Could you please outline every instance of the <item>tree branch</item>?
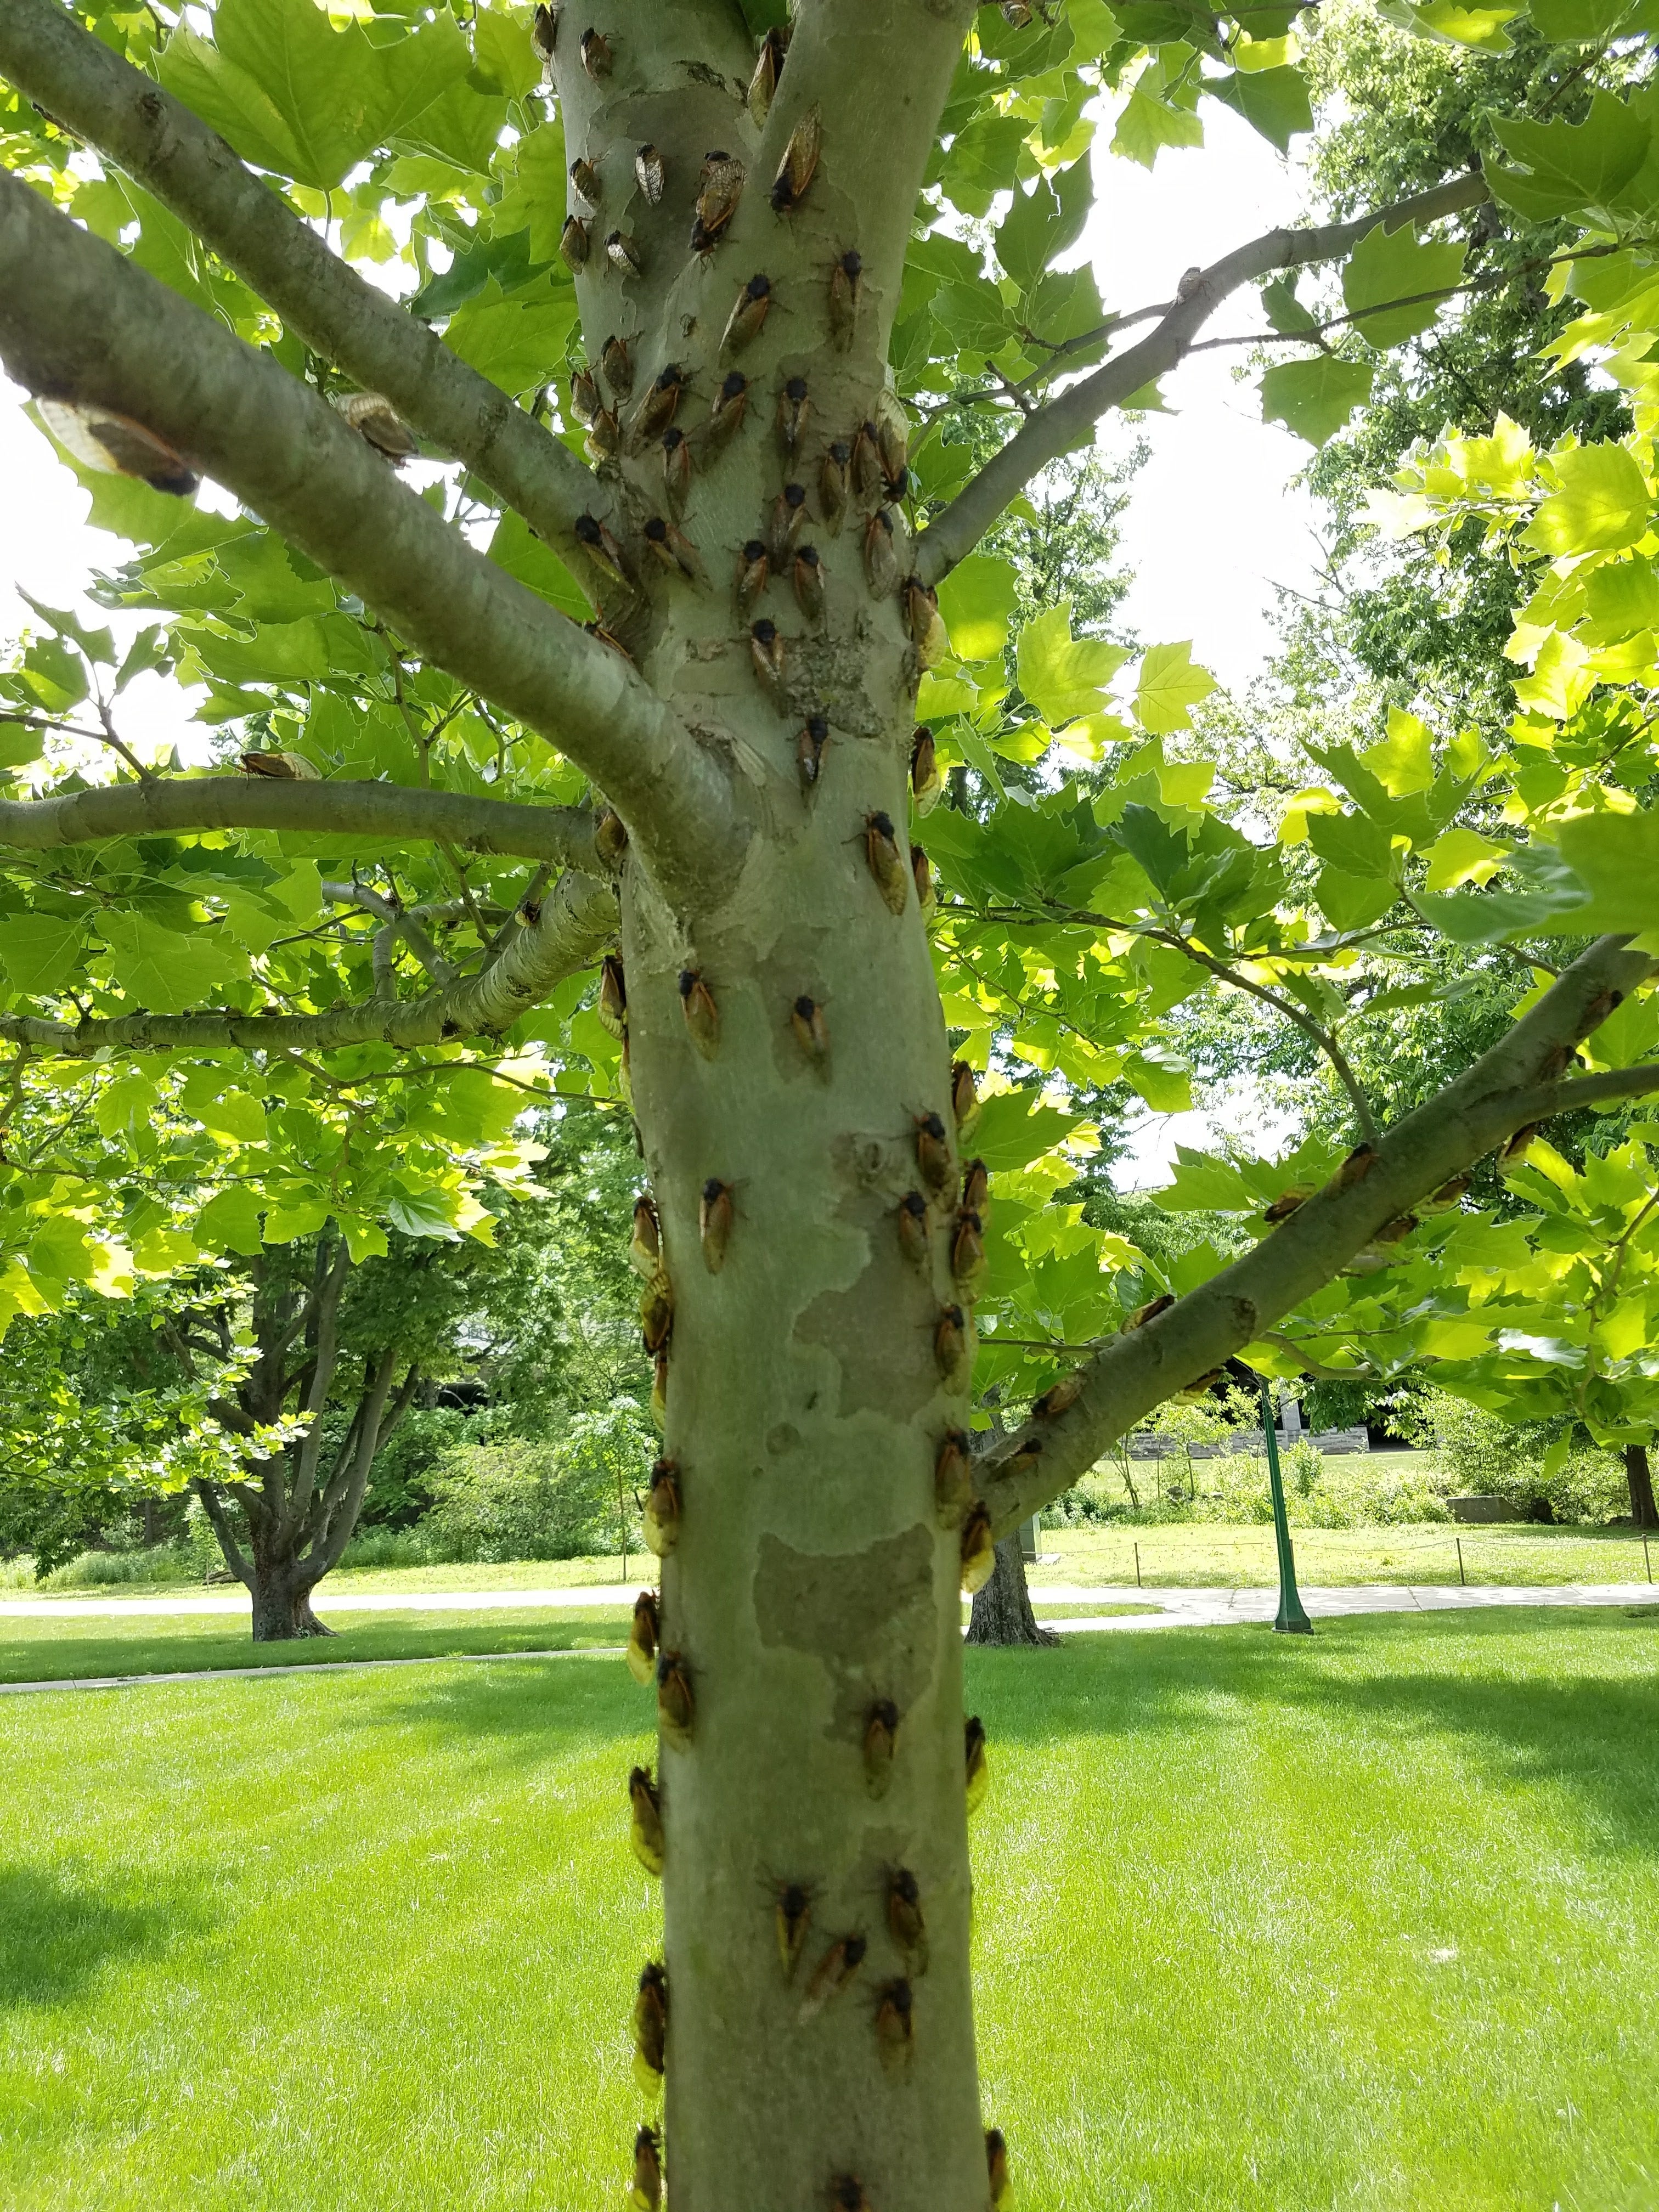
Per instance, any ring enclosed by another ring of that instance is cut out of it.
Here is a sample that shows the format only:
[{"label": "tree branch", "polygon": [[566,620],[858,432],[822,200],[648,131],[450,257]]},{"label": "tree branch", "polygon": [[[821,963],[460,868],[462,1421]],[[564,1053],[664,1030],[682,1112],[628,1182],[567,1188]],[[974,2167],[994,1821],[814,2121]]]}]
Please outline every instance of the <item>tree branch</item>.
[{"label": "tree branch", "polygon": [[0,1038],[69,1058],[86,1060],[108,1051],[128,1053],[216,1050],[325,1050],[374,1041],[407,1048],[500,1036],[567,975],[592,963],[615,939],[618,913],[613,889],[587,876],[568,873],[532,918],[520,909],[520,927],[483,972],[404,1003],[376,1000],[307,1015],[200,1012],[175,1016],[133,1014],[71,1024],[20,1016],[0,1017]]},{"label": "tree branch", "polygon": [[[55,0],[8,0],[0,15],[0,70],[23,94],[125,170],[182,221],[276,311],[313,352],[334,362],[360,386],[383,394],[411,426],[465,464],[544,537],[574,554],[574,520],[584,511],[610,514],[611,496],[570,451],[491,382],[460,361],[429,330],[356,273],[189,109],[91,35]],[[579,584],[588,572],[574,562]]]},{"label": "tree branch", "polygon": [[360,884],[325,881],[319,885],[322,897],[333,903],[355,907],[376,917],[385,927],[374,936],[374,958],[390,980],[392,951],[399,938],[408,945],[416,959],[436,985],[444,986],[454,979],[453,964],[442,957],[416,915]]},{"label": "tree branch", "polygon": [[1271,1344],[1285,1352],[1299,1364],[1305,1376],[1311,1380],[1349,1382],[1382,1380],[1375,1370],[1366,1367],[1334,1368],[1314,1360],[1295,1339],[1281,1331],[1267,1330],[1262,1333],[1261,1340]]},{"label": "tree branch", "polygon": [[665,880],[706,890],[709,876],[726,882],[738,860],[740,833],[731,782],[621,654],[585,633],[475,551],[314,393],[9,176],[0,173],[0,353],[14,377],[35,392],[101,403],[137,419],[246,501],[265,520],[385,615],[433,661],[553,742],[605,791]]},{"label": "tree branch", "polygon": [[[1082,1394],[1067,1413],[1026,1429],[975,1468],[977,1480],[991,1502],[995,1534],[1005,1534],[1075,1481],[1111,1443],[1169,1397],[1246,1346],[1324,1284],[1385,1225],[1530,1121],[1591,1090],[1608,1096],[1600,1078],[1541,1085],[1539,1077],[1606,1019],[1615,1002],[1652,975],[1655,961],[1617,936],[1601,939],[1579,957],[1503,1040],[1438,1095],[1401,1121],[1370,1151],[1363,1172],[1339,1175],[1247,1255],[1139,1329],[1118,1336],[1082,1369]],[[1630,1089],[1659,1090],[1659,1067],[1615,1072]],[[1017,1475],[1001,1471],[1033,1437],[1041,1438],[1041,1456]]]},{"label": "tree branch", "polygon": [[340,836],[395,844],[440,839],[468,851],[554,862],[597,874],[609,868],[594,843],[596,817],[591,808],[540,806],[379,781],[283,780],[239,775],[162,779],[104,786],[35,800],[0,799],[0,847],[40,851],[125,837],[234,829]]},{"label": "tree branch", "polygon": [[251,1591],[253,1585],[252,1568],[242,1549],[216,1486],[202,1477],[192,1478],[191,1488],[203,1506],[219,1543],[225,1563]]},{"label": "tree branch", "polygon": [[1176,931],[1147,931],[1143,933],[1172,946],[1231,986],[1255,997],[1299,1028],[1327,1058],[1352,1105],[1360,1135],[1368,1142],[1375,1142],[1378,1131],[1372,1110],[1357,1076],[1333,1033],[1291,1000],[1285,1000],[1270,988],[1254,981],[1224,963],[1206,953]]},{"label": "tree branch", "polygon": [[1048,465],[1073,447],[1091,424],[1182,361],[1215,308],[1241,287],[1277,270],[1313,264],[1341,256],[1379,223],[1393,230],[1409,222],[1431,222],[1489,198],[1485,179],[1473,171],[1424,193],[1342,223],[1302,229],[1275,229],[1237,249],[1195,278],[1147,337],[1046,404],[984,467],[921,536],[915,548],[915,570],[926,584],[935,585],[969,551],[1022,489]]}]

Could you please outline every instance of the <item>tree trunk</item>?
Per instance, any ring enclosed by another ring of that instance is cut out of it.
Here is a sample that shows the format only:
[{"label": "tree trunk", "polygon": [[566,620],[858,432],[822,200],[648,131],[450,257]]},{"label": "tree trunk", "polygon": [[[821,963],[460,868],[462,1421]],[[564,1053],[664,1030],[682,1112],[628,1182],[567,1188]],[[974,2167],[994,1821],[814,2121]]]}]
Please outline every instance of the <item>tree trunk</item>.
[{"label": "tree trunk", "polygon": [[1056,1633],[1038,1625],[1031,1606],[1018,1532],[997,1543],[995,1565],[992,1576],[974,1597],[967,1643],[977,1645],[1053,1646],[1062,1640]]},{"label": "tree trunk", "polygon": [[[633,871],[624,906],[635,1092],[675,1300],[664,1449],[681,1468],[683,1531],[662,1571],[663,1649],[683,1655],[696,1708],[690,1747],[663,1747],[668,2162],[676,2212],[824,2203],[833,2176],[853,2172],[884,2212],[981,2212],[987,2194],[970,2002],[957,1533],[937,1523],[933,1465],[944,1430],[967,1423],[966,1376],[942,1381],[933,1348],[941,1309],[952,1304],[948,1206],[931,1209],[932,1260],[925,1272],[906,1261],[896,1231],[899,1200],[920,1187],[913,1115],[951,1109],[946,1036],[914,890],[896,917],[866,866],[864,814],[882,808],[902,823],[910,713],[896,654],[872,637],[825,669],[847,702],[815,791],[775,796],[784,836],[727,905],[677,925]],[[884,2053],[876,2021],[882,1992],[908,1971],[886,1926],[885,1875],[900,1866],[915,1873],[928,1933],[929,1971],[915,1984],[912,2048]],[[711,1177],[732,1185],[733,1222],[722,1267],[711,1274],[699,1244],[699,1196]],[[852,1984],[803,2021],[803,2002],[826,1954],[845,1935],[869,1947]],[[719,1050],[705,1060],[686,1030],[677,978],[696,967],[719,1008]],[[799,1965],[785,1977],[775,1927],[775,1891],[803,1884],[812,1916]],[[896,1750],[884,1795],[873,1796],[863,1747],[872,1707],[897,1706]],[[791,1008],[805,994],[826,1010],[828,1069],[816,1066],[791,1030]],[[742,724],[747,670],[724,711]]]},{"label": "tree trunk", "polygon": [[1627,1478],[1633,1526],[1639,1529],[1659,1530],[1659,1508],[1656,1508],[1647,1445],[1632,1444],[1624,1447],[1623,1457]]},{"label": "tree trunk", "polygon": [[314,1583],[289,1565],[256,1566],[251,1591],[252,1642],[258,1644],[329,1636],[335,1633],[316,1617],[310,1599]]}]

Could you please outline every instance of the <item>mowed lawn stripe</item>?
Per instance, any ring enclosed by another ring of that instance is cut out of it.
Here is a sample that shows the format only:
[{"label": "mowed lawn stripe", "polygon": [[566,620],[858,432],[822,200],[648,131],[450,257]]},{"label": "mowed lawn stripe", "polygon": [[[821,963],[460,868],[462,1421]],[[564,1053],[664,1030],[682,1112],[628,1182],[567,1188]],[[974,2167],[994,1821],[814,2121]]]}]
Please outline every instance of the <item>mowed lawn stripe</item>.
[{"label": "mowed lawn stripe", "polygon": [[[1659,1836],[1659,1696],[1653,1616],[1632,1613],[1374,1618],[1325,1625],[1310,1642],[1244,1627],[1091,1640],[1049,1652],[969,1653],[969,1697],[989,1730],[993,1788],[975,1823],[976,1962],[987,2118],[1007,2130],[1022,2211],[1322,2212],[1326,2206],[1645,2212],[1659,2192],[1659,1951],[1650,1936]],[[621,2198],[639,2103],[626,2028],[635,1976],[659,1945],[659,1895],[627,1848],[626,1769],[652,1753],[649,1694],[605,1657],[576,1668],[514,1664],[183,1685],[161,1696],[13,1699],[0,1732],[8,1848],[0,1866],[0,2200],[10,2212],[312,2212],[589,2211]],[[779,2033],[799,2033],[780,1988]]]}]

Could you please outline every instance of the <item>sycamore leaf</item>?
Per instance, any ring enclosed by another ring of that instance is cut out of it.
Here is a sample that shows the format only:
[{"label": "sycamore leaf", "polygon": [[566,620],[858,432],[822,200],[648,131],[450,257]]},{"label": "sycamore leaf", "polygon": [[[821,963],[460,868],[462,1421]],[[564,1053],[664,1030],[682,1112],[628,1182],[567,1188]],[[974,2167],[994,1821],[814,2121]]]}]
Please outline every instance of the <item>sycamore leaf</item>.
[{"label": "sycamore leaf", "polygon": [[1152,169],[1159,151],[1166,148],[1196,148],[1203,143],[1203,125],[1196,115],[1152,96],[1137,87],[1130,92],[1118,117],[1110,151]]},{"label": "sycamore leaf", "polygon": [[159,925],[139,913],[106,912],[97,924],[108,948],[110,968],[133,1010],[176,1014],[210,1001],[217,989],[249,974],[247,958],[224,942],[210,940],[204,932],[189,937]]},{"label": "sycamore leaf", "polygon": [[1192,1105],[1191,1070],[1188,1063],[1170,1049],[1150,1045],[1145,1051],[1127,1055],[1122,1062],[1122,1077],[1155,1114],[1189,1111]]},{"label": "sycamore leaf", "polygon": [[1103,641],[1072,637],[1069,601],[1063,601],[1029,622],[1020,632],[1017,655],[1019,688],[1051,728],[1103,708],[1103,689],[1127,657],[1127,649]]},{"label": "sycamore leaf", "polygon": [[1312,130],[1313,118],[1306,77],[1294,67],[1279,67],[1260,71],[1239,70],[1218,81],[1206,82],[1203,90],[1229,106],[1282,153],[1288,152],[1291,137]]},{"label": "sycamore leaf", "polygon": [[1587,118],[1579,125],[1494,117],[1492,128],[1504,148],[1525,170],[1488,162],[1486,172],[1495,197],[1532,220],[1543,221],[1606,206],[1636,174],[1648,157],[1651,125],[1626,103],[1603,91],[1594,94]]},{"label": "sycamore leaf", "polygon": [[178,1099],[180,1109],[213,1133],[227,1135],[244,1143],[256,1144],[264,1141],[266,1128],[264,1109],[260,1101],[245,1091],[227,1086],[220,1071],[210,1066],[194,1069],[181,1088]]},{"label": "sycamore leaf", "polygon": [[577,316],[574,286],[543,278],[507,296],[495,276],[450,319],[444,336],[449,349],[506,392],[516,395],[545,381],[550,369],[562,362]]},{"label": "sycamore leaf", "polygon": [[1647,933],[1659,927],[1659,812],[1645,811],[1631,814],[1589,813],[1564,822],[1556,832],[1561,857],[1591,894],[1592,908],[1583,916],[1582,926],[1590,931]]},{"label": "sycamore leaf", "polygon": [[1510,848],[1490,841],[1471,829],[1458,827],[1447,830],[1424,855],[1428,866],[1424,887],[1430,892],[1450,891],[1468,882],[1485,885],[1503,863]]},{"label": "sycamore leaf", "polygon": [[1044,1105],[1034,1105],[1035,1093],[1029,1090],[1015,1090],[992,1095],[981,1101],[979,1121],[974,1135],[973,1148],[992,1172],[1015,1172],[1054,1149],[1081,1124],[1081,1118]]},{"label": "sycamore leaf", "polygon": [[374,43],[356,23],[337,33],[313,0],[222,0],[214,14],[212,45],[183,25],[174,32],[160,59],[161,83],[250,161],[320,191],[333,190],[361,160],[408,125],[473,65],[465,40],[447,9],[436,21],[388,44]]},{"label": "sycamore leaf", "polygon": [[1249,1185],[1231,1162],[1177,1146],[1175,1180],[1168,1188],[1152,1194],[1157,1204],[1166,1212],[1235,1212],[1252,1209],[1257,1202]]},{"label": "sycamore leaf", "polygon": [[1261,383],[1263,421],[1277,421],[1317,447],[1340,430],[1370,393],[1374,372],[1371,364],[1322,353],[1311,359],[1282,363],[1267,371]]},{"label": "sycamore leaf", "polygon": [[197,1245],[208,1251],[222,1250],[246,1256],[256,1256],[263,1248],[259,1203],[253,1191],[244,1186],[234,1186],[219,1194],[201,1210],[192,1231]]},{"label": "sycamore leaf", "polygon": [[[1413,225],[1403,225],[1391,232],[1378,223],[1354,248],[1342,272],[1344,301],[1365,342],[1382,349],[1397,344],[1431,326],[1442,301],[1420,295],[1443,293],[1457,283],[1463,265],[1464,248],[1461,243],[1418,243]],[[1365,315],[1359,311],[1406,300],[1416,302]]]},{"label": "sycamore leaf", "polygon": [[965,661],[984,661],[1000,653],[1006,641],[1010,622],[1017,603],[1018,575],[1012,563],[998,556],[972,553],[939,584],[939,606],[956,656]]},{"label": "sycamore leaf", "polygon": [[1161,735],[1191,727],[1188,708],[1206,698],[1216,689],[1215,678],[1191,660],[1192,643],[1188,641],[1151,647],[1144,656],[1133,708],[1142,726],[1154,735]]},{"label": "sycamore leaf", "polygon": [[1553,466],[1560,489],[1541,502],[1522,541],[1552,556],[1597,550],[1617,550],[1634,544],[1645,532],[1652,501],[1641,470],[1632,453],[1620,443],[1607,442],[1567,450],[1554,457]]},{"label": "sycamore leaf", "polygon": [[7,916],[0,926],[0,961],[14,987],[31,995],[49,995],[62,988],[78,963],[83,927],[78,920],[62,920],[44,915],[25,914]]}]

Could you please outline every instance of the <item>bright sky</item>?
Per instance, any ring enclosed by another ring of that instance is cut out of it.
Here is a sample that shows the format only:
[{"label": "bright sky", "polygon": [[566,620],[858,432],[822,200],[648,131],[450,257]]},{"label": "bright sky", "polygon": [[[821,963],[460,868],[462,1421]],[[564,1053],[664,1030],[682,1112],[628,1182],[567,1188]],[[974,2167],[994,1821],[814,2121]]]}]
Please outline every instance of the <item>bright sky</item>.
[{"label": "bright sky", "polygon": [[[1267,619],[1274,582],[1310,589],[1316,556],[1312,502],[1291,481],[1307,462],[1310,449],[1279,427],[1262,424],[1255,392],[1232,380],[1237,352],[1200,355],[1164,381],[1169,416],[1149,416],[1143,428],[1153,456],[1137,480],[1127,520],[1126,554],[1136,574],[1124,617],[1149,643],[1192,639],[1194,658],[1237,690],[1262,667],[1274,644]],[[1180,274],[1299,214],[1304,196],[1297,170],[1230,111],[1212,101],[1205,103],[1206,147],[1161,154],[1153,173],[1098,152],[1099,204],[1086,237],[1104,301],[1126,311],[1170,297]],[[0,638],[8,638],[31,618],[16,586],[48,604],[108,622],[83,596],[89,571],[118,562],[125,549],[83,524],[88,498],[21,412],[22,395],[0,378],[0,481],[7,489],[0,521]],[[1231,1116],[1224,1103],[1210,1113],[1148,1118],[1120,1177],[1133,1187],[1164,1182],[1176,1142],[1210,1143]],[[121,704],[120,729],[139,748],[181,734],[189,711],[175,686],[150,676],[132,684]],[[1216,336],[1263,328],[1253,291],[1239,296],[1212,325]],[[1241,1097],[1230,1119],[1253,1126],[1257,1105]],[[1121,449],[1131,434],[1119,425],[1106,440]]]},{"label": "bright sky", "polygon": [[[1173,414],[1147,416],[1142,429],[1153,455],[1135,482],[1124,546],[1136,577],[1123,617],[1150,644],[1192,639],[1194,657],[1231,688],[1241,689],[1262,665],[1275,641],[1267,619],[1275,582],[1309,590],[1318,556],[1311,500],[1291,482],[1311,458],[1311,449],[1279,425],[1264,425],[1255,390],[1233,380],[1245,348],[1194,356],[1163,382],[1162,392]],[[1304,211],[1306,191],[1297,169],[1230,110],[1212,100],[1203,103],[1204,148],[1161,152],[1152,172],[1101,151],[1096,158],[1097,205],[1086,237],[1105,304],[1128,311],[1169,298],[1187,267],[1207,263]],[[1267,329],[1252,287],[1217,313],[1207,334],[1228,336]],[[1121,451],[1128,437],[1121,425],[1104,438]]]}]

